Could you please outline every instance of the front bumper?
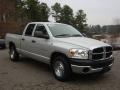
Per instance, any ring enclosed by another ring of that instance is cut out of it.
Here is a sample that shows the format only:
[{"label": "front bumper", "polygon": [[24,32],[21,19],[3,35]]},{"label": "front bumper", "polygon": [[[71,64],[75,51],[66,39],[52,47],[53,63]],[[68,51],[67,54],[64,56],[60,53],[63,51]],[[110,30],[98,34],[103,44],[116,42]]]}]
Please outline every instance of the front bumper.
[{"label": "front bumper", "polygon": [[71,68],[74,73],[87,74],[99,72],[104,71],[106,72],[110,70],[114,61],[114,59],[112,58],[109,59],[96,61],[91,60],[87,60],[73,59],[68,59],[70,60]]}]

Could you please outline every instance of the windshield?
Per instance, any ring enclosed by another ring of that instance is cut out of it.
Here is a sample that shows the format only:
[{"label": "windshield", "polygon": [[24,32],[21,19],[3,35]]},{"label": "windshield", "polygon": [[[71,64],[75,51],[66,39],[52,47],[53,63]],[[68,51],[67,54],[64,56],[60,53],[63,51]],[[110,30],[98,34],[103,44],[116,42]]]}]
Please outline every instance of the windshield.
[{"label": "windshield", "polygon": [[69,25],[63,24],[48,24],[48,26],[51,32],[54,37],[81,37],[82,35],[80,32],[73,27]]}]

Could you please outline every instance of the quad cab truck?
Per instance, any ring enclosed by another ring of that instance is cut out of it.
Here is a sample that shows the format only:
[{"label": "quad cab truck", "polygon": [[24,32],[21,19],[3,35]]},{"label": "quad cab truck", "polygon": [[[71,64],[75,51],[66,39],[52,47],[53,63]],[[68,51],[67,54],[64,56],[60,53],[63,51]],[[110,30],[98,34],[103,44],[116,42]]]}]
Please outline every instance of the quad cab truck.
[{"label": "quad cab truck", "polygon": [[114,60],[113,58],[112,47],[109,45],[105,43],[89,38],[85,37],[77,30],[73,27],[69,25],[60,23],[42,22],[30,22],[32,23],[28,23],[24,30],[22,34],[7,34],[6,37],[6,44],[9,49],[9,51],[10,59],[13,61],[17,61],[19,60],[19,56],[22,55],[45,63],[50,65],[52,68],[55,78],[61,81],[65,81],[70,79],[72,72],[74,73],[85,74],[104,73],[110,70],[111,70],[112,65]]}]

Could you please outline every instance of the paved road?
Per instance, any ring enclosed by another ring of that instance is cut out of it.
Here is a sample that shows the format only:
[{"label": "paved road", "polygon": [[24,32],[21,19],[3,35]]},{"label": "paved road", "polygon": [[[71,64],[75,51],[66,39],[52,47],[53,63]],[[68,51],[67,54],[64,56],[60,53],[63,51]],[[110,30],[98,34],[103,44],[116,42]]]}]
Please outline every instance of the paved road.
[{"label": "paved road", "polygon": [[120,52],[114,52],[115,60],[114,66],[113,67],[111,71],[103,75],[98,77],[99,76],[86,76],[74,75],[72,80],[68,82],[60,82],[55,79],[54,78],[49,67],[45,64],[34,61],[30,59],[24,58],[20,59],[22,60],[18,62],[12,62],[9,60],[9,56],[7,52],[7,50],[0,50],[0,90],[120,90],[120,61],[119,56],[120,58]]}]

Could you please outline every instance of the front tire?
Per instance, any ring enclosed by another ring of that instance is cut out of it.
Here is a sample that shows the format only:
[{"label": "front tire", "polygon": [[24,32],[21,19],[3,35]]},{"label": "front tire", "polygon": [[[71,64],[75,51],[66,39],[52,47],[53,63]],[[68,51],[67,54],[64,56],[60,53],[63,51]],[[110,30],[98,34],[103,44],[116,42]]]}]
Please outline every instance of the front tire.
[{"label": "front tire", "polygon": [[15,46],[11,46],[9,52],[10,57],[11,61],[18,61],[19,59],[19,55],[16,50]]},{"label": "front tire", "polygon": [[69,63],[67,62],[67,58],[63,56],[56,56],[53,61],[52,64],[53,73],[56,79],[60,81],[66,81],[70,79],[71,73],[71,69]]}]

